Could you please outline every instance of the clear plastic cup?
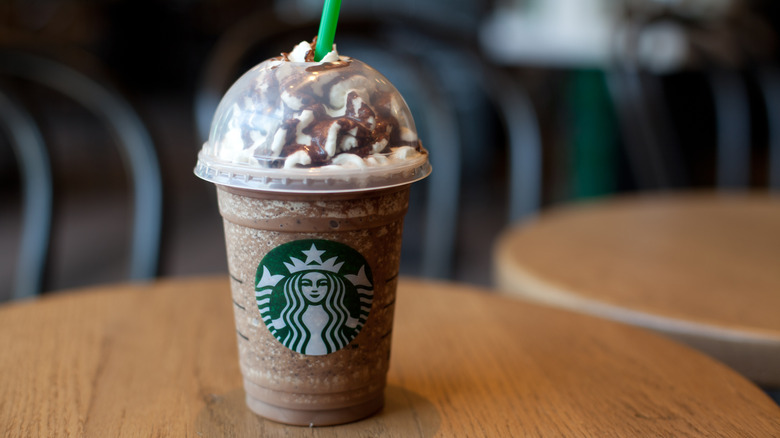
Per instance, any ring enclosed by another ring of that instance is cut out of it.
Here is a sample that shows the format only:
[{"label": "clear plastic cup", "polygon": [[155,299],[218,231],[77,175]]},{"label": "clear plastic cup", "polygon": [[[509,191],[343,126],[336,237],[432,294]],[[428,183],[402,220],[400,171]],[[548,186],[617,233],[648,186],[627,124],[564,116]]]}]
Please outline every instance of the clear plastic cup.
[{"label": "clear plastic cup", "polygon": [[223,216],[241,369],[249,408],[261,416],[284,423],[309,426],[345,423],[368,416],[382,407],[389,361],[396,286],[398,277],[403,219],[407,209],[410,184],[430,174],[427,152],[422,148],[407,104],[388,80],[365,63],[342,56],[337,61],[320,63],[268,60],[251,69],[230,88],[217,108],[208,140],[199,154],[195,175],[216,184],[220,211]]}]

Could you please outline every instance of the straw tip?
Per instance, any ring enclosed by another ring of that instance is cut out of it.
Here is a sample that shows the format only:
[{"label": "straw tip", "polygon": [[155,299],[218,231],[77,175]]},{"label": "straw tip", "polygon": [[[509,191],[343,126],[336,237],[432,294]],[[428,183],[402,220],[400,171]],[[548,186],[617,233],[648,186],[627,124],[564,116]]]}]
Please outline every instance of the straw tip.
[{"label": "straw tip", "polygon": [[339,0],[325,0],[319,30],[316,41],[315,52],[315,61],[321,61],[332,49],[337,24],[341,1]]}]

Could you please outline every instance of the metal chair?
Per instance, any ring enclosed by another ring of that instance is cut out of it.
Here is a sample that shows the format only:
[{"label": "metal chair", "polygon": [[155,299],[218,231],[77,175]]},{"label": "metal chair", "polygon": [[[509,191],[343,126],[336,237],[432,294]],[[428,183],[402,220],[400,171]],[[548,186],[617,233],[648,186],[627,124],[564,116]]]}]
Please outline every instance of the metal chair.
[{"label": "metal chair", "polygon": [[[132,180],[133,202],[134,208],[131,256],[129,278],[135,280],[153,278],[157,271],[162,220],[162,188],[159,167],[152,141],[145,127],[131,106],[112,88],[85,75],[64,63],[28,52],[4,50],[0,54],[0,76],[14,78],[53,90],[66,96],[87,109],[109,128],[116,139]],[[43,138],[32,117],[13,99],[0,93],[0,122],[5,127],[20,163],[22,183],[24,190],[21,246],[12,298],[26,298],[40,293],[46,265],[52,221],[52,178]]]},{"label": "metal chair", "polygon": [[[777,109],[773,99],[778,97],[777,73],[770,67],[763,67],[767,60],[760,47],[766,45],[767,34],[757,29],[742,41],[738,37],[747,26],[760,26],[761,21],[748,6],[741,5],[722,16],[699,17],[706,25],[675,11],[677,7],[684,9],[685,5],[648,7],[654,2],[635,2],[637,8],[623,24],[621,43],[616,45],[615,64],[610,72],[612,97],[618,112],[626,153],[639,190],[680,188],[701,184],[686,169],[681,152],[680,127],[675,125],[670,113],[671,105],[663,84],[676,75],[685,74],[708,94],[698,102],[700,108],[712,114],[712,152],[714,186],[721,190],[747,189],[751,184],[751,173],[756,168],[751,158],[756,140],[763,132],[756,131],[766,117],[769,156],[767,172],[770,188],[776,188],[780,175],[776,129]],[[670,31],[688,49],[688,55],[662,71],[653,71],[649,50],[641,50],[643,33],[651,34],[653,29]],[[757,89],[761,102],[757,103],[752,88]],[[761,113],[761,103],[766,114]]]}]

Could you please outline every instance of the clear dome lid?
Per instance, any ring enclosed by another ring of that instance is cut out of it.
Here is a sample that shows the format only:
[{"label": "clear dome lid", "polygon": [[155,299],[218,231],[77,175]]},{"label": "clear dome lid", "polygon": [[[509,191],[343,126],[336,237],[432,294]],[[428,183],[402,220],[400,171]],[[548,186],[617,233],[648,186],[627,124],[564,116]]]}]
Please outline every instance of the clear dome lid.
[{"label": "clear dome lid", "polygon": [[427,153],[419,141],[411,113],[400,93],[383,75],[364,63],[348,57],[341,57],[335,62],[292,62],[278,58],[267,60],[251,69],[235,82],[222,99],[213,118],[208,139],[199,154],[195,175],[213,183],[235,187],[271,191],[306,192],[337,192],[383,188],[406,184],[423,178],[431,172]]}]

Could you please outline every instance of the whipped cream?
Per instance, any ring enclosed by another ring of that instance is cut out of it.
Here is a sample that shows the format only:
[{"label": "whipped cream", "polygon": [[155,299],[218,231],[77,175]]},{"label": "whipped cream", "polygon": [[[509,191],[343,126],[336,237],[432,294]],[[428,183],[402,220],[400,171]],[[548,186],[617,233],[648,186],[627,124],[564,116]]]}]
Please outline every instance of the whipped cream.
[{"label": "whipped cream", "polygon": [[339,55],[335,47],[319,62],[313,62],[313,46],[307,42],[301,42],[290,52],[264,62],[252,69],[229,90],[217,111],[209,141],[221,160],[231,163],[263,168],[304,169],[317,168],[325,170],[355,169],[386,166],[416,158],[425,153],[418,139],[411,115],[401,96],[386,78],[362,62]]},{"label": "whipped cream", "polygon": [[[286,56],[290,62],[314,62],[314,48],[308,41],[303,41],[294,47],[294,49]],[[319,63],[330,62],[334,62],[339,60],[339,56],[335,44],[333,46],[333,50],[327,53]]]}]

